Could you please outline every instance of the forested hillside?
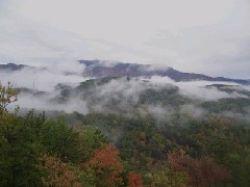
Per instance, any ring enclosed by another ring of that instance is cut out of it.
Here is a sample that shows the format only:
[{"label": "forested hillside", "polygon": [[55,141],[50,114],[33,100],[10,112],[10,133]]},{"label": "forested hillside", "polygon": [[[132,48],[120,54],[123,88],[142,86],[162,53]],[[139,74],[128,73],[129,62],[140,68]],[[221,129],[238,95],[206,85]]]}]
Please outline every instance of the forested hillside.
[{"label": "forested hillside", "polygon": [[[216,115],[211,112],[198,117],[176,110],[163,118],[157,118],[150,112],[135,110],[131,113],[117,112],[94,111],[84,115],[76,112],[67,114],[63,113],[52,115],[48,113],[31,111],[25,114],[21,113],[21,109],[17,107],[14,111],[9,112],[6,105],[14,105],[19,92],[10,85],[1,85],[0,90],[1,95],[0,102],[0,186],[76,186],[117,187],[121,186],[138,187],[170,187],[193,186],[199,187],[212,186],[250,186],[250,124],[249,120]],[[162,96],[150,90],[144,93],[151,95],[150,100],[141,99],[141,103],[157,102]],[[205,103],[212,111],[215,105],[217,109],[225,105],[222,101]],[[175,87],[166,93],[168,96],[176,92]],[[78,89],[89,85],[83,84]],[[230,107],[237,106],[237,103]]]}]

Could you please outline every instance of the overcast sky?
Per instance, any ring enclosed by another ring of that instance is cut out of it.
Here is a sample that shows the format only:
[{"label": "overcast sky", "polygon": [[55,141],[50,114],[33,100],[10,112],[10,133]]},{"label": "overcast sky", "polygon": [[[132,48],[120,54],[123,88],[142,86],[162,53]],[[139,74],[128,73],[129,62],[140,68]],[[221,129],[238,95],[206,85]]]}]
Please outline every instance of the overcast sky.
[{"label": "overcast sky", "polygon": [[39,64],[49,62],[69,59],[69,63],[79,58],[93,59],[114,60],[141,63],[169,65],[180,70],[207,74],[217,76],[223,76],[243,78],[250,78],[250,0],[0,0],[0,63],[11,62]]}]

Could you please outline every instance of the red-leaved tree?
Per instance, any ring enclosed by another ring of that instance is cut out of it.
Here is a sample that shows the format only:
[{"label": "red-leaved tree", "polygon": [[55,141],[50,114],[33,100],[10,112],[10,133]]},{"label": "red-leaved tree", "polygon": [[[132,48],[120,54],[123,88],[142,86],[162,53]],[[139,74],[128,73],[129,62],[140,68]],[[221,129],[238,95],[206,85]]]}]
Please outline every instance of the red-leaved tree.
[{"label": "red-leaved tree", "polygon": [[218,184],[224,183],[230,179],[230,174],[228,170],[224,167],[219,165],[210,157],[203,157],[199,159],[194,159],[187,155],[183,150],[179,150],[168,154],[168,162],[170,166],[171,169],[175,171],[183,171],[187,173],[189,177],[189,181],[190,185],[195,186],[203,186],[201,187],[212,186]]},{"label": "red-leaved tree", "polygon": [[130,172],[128,175],[128,187],[143,187],[143,182],[142,178],[140,174],[134,172]]},{"label": "red-leaved tree", "polygon": [[96,180],[96,186],[106,186],[110,187],[114,186],[118,186],[122,181],[121,173],[123,172],[123,166],[121,162],[120,161],[119,152],[114,146],[110,145],[107,145],[103,147],[96,150],[93,156],[87,163],[87,167],[93,170]]}]

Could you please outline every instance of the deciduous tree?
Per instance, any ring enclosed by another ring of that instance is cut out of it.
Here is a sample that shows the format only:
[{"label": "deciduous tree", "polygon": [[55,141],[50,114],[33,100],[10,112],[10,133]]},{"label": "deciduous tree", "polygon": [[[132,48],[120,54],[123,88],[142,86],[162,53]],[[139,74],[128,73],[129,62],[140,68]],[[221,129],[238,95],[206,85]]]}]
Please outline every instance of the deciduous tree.
[{"label": "deciduous tree", "polygon": [[17,99],[17,93],[16,91],[12,86],[10,82],[7,85],[7,86],[2,85],[1,81],[0,84],[0,118],[3,114],[3,113],[7,111],[7,106],[11,103],[15,102]]},{"label": "deciduous tree", "polygon": [[64,163],[58,158],[46,154],[41,157],[42,166],[41,164],[41,169],[45,170],[46,174],[46,177],[43,177],[42,181],[45,186],[64,187],[80,187],[81,185],[78,179],[78,177],[74,171],[68,164]]},{"label": "deciduous tree", "polygon": [[96,179],[96,183],[95,185],[99,187],[113,187],[117,186],[122,183],[122,179],[121,174],[123,171],[123,166],[121,162],[120,161],[119,152],[114,146],[110,145],[105,145],[105,146],[96,150],[93,156],[87,163],[87,167],[93,170]]},{"label": "deciduous tree", "polygon": [[130,172],[128,175],[128,187],[141,187],[145,186],[143,185],[143,181],[141,175],[137,173],[133,172]]},{"label": "deciduous tree", "polygon": [[168,154],[168,161],[171,169],[175,171],[186,171],[189,177],[189,181],[190,185],[195,186],[200,186],[204,187],[209,186],[220,184],[227,182],[230,178],[230,174],[228,170],[224,167],[219,165],[210,157],[203,157],[199,159],[194,159],[189,156],[182,150],[178,150]]}]

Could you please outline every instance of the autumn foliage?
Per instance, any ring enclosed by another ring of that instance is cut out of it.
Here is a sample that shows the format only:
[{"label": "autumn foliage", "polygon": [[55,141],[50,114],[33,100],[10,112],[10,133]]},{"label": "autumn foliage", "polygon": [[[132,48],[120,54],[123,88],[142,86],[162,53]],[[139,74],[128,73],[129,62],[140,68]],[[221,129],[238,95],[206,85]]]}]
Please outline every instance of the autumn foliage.
[{"label": "autumn foliage", "polygon": [[168,122],[155,121],[145,117],[130,117],[114,114],[105,114],[93,113],[82,116],[76,113],[65,115],[65,120],[60,117],[46,117],[45,113],[39,114],[35,111],[31,111],[26,114],[15,112],[8,113],[7,106],[16,100],[16,94],[10,85],[5,86],[0,85],[0,186],[29,186],[76,187],[80,186],[89,187],[177,187],[197,187],[230,186],[234,187],[243,186],[250,186],[250,135],[250,123],[225,119],[207,118],[203,120],[187,119],[177,115]]},{"label": "autumn foliage", "polygon": [[143,185],[143,181],[141,175],[137,173],[133,172],[130,172],[128,175],[128,187],[141,187],[145,186]]},{"label": "autumn foliage", "polygon": [[105,145],[105,146],[96,150],[92,158],[87,162],[87,166],[92,169],[94,170],[94,172],[95,176],[99,179],[98,183],[103,183],[100,185],[97,184],[97,186],[116,186],[122,182],[122,179],[121,174],[123,171],[123,166],[120,161],[119,152],[114,146],[110,145]]},{"label": "autumn foliage", "polygon": [[187,173],[189,177],[189,184],[192,186],[200,186],[204,187],[219,184],[229,180],[230,178],[230,174],[228,170],[222,166],[218,165],[212,158],[208,157],[203,157],[199,159],[194,159],[187,155],[185,153],[183,150],[179,150],[168,154],[168,161],[171,169],[175,171],[183,171]]},{"label": "autumn foliage", "polygon": [[45,155],[44,154],[41,158],[42,163],[41,168],[41,169],[45,171],[46,173],[45,177],[43,177],[43,183],[45,186],[64,187],[68,187],[70,186],[75,187],[79,187],[81,186],[79,182],[78,178],[76,174],[73,170],[73,169],[69,167],[70,166],[65,163],[63,163],[60,159],[53,156]]}]

